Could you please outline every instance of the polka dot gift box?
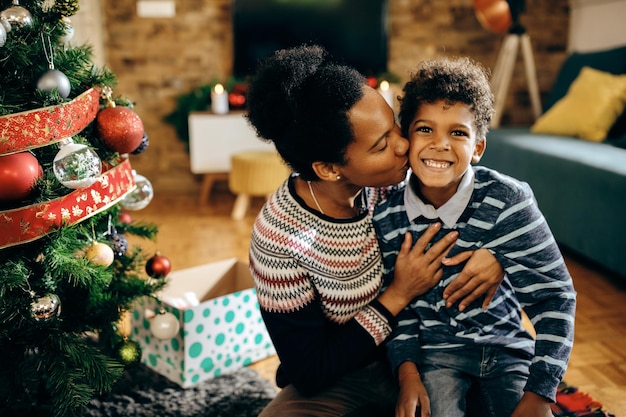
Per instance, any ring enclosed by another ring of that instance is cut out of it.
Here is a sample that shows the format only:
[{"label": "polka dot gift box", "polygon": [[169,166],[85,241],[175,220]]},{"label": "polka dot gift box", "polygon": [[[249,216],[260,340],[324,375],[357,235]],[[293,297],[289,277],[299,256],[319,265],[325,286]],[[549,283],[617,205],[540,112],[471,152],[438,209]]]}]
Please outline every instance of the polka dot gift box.
[{"label": "polka dot gift box", "polygon": [[[173,272],[168,277],[168,285],[159,293],[157,298],[145,297],[138,302],[131,314],[131,325],[130,338],[138,343],[142,350],[142,362],[184,388],[190,387],[202,381],[237,369],[276,354],[261,317],[253,284],[247,264],[234,258]],[[169,320],[161,320],[166,327],[161,325],[158,332],[154,332],[153,319],[161,314],[160,320],[165,318]],[[175,318],[179,323],[167,323]]]}]

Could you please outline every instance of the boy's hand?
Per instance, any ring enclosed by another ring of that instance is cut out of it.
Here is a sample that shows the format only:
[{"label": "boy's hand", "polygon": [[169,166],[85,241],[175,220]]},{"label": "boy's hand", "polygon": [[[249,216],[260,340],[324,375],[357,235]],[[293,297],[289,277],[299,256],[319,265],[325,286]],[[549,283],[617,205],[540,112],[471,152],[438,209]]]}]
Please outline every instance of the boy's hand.
[{"label": "boy's hand", "polygon": [[445,288],[443,296],[446,301],[446,306],[450,307],[460,299],[459,310],[463,311],[469,304],[483,295],[485,296],[482,306],[485,311],[488,307],[504,277],[504,271],[502,267],[491,252],[486,249],[481,249],[474,251],[468,251],[462,252],[450,258],[443,258],[442,264],[449,266],[457,265],[467,260],[467,262],[460,274]]},{"label": "boy's hand", "polygon": [[522,398],[515,409],[511,417],[553,417],[553,414],[551,410],[549,400],[537,394],[528,391],[523,394]]}]

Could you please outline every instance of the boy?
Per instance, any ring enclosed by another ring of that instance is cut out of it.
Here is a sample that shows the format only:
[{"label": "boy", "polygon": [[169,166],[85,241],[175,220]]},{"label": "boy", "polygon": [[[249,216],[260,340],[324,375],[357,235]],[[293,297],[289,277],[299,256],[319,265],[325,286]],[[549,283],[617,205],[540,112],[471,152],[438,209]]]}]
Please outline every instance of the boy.
[{"label": "boy", "polygon": [[[459,231],[459,239],[449,256],[462,250],[489,249],[505,269],[506,276],[488,309],[482,309],[479,302],[475,302],[462,311],[453,306],[447,306],[442,294],[445,287],[460,271],[459,267],[444,267],[444,275],[438,285],[412,302],[398,317],[400,323],[387,344],[390,361],[400,384],[399,415],[413,416],[419,407],[423,416],[442,417],[464,417],[467,411],[466,396],[471,385],[479,394],[483,416],[509,417],[551,417],[550,405],[567,366],[573,341],[576,294],[562,256],[528,185],[484,167],[471,166],[479,161],[486,147],[486,136],[493,112],[493,97],[485,69],[467,58],[430,60],[422,63],[404,88],[399,115],[403,136],[410,139],[409,162],[413,173],[403,193],[397,193],[375,211],[374,221],[383,257],[386,273],[391,273],[405,233],[411,232],[415,241],[432,222],[442,222],[441,235],[452,230]],[[537,334],[535,339],[522,326],[522,308],[529,315]]]}]

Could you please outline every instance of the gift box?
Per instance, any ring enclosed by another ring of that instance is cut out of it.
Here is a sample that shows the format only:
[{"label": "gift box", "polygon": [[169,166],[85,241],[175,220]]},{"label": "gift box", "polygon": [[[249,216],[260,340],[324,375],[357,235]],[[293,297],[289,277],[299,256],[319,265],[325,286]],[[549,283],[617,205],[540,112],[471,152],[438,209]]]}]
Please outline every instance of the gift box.
[{"label": "gift box", "polygon": [[[130,316],[130,338],[139,344],[142,350],[142,362],[152,369],[185,388],[190,387],[202,381],[237,369],[272,355],[275,351],[261,317],[252,278],[247,264],[233,258],[173,272],[168,277],[168,285],[154,297],[144,297],[138,301]],[[149,327],[154,315],[169,312],[179,320],[179,332],[172,339],[161,339],[154,336]]]}]

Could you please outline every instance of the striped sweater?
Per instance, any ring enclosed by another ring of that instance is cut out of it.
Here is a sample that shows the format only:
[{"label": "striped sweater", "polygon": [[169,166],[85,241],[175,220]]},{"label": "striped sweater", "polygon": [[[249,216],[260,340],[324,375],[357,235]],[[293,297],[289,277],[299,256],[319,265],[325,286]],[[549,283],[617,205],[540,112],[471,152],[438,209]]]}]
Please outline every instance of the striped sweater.
[{"label": "striped sweater", "polygon": [[[451,253],[482,248],[490,249],[505,271],[505,278],[493,300],[486,311],[481,308],[481,300],[477,300],[461,313],[455,306],[446,309],[442,295],[444,288],[461,272],[462,266],[444,268],[444,276],[434,288],[416,299],[398,317],[399,324],[387,346],[394,369],[406,360],[419,363],[420,349],[459,350],[466,346],[497,346],[518,351],[521,355],[531,358],[530,374],[525,389],[536,393],[554,401],[557,387],[566,369],[573,342],[576,296],[571,278],[559,249],[528,185],[484,167],[472,167],[474,171],[473,190],[468,204],[455,225],[442,227],[435,241],[454,228],[459,231],[459,238]],[[415,241],[431,223],[437,220],[420,216],[410,221],[406,215],[404,193],[397,193],[375,210],[374,221],[381,248],[386,276],[390,276],[405,232],[411,230]],[[536,340],[522,327],[522,309],[527,313],[537,333]]]},{"label": "striped sweater", "polygon": [[290,177],[270,198],[263,207],[254,224],[249,255],[251,273],[254,279],[262,316],[281,362],[277,374],[277,384],[282,387],[291,383],[304,394],[312,394],[328,386],[349,371],[365,365],[374,359],[386,357],[379,347],[390,334],[396,323],[394,318],[376,299],[382,285],[382,261],[371,217],[375,203],[381,199],[383,194],[380,190],[364,189],[361,214],[351,219],[337,220],[313,211],[307,207],[294,190],[294,177]]}]

